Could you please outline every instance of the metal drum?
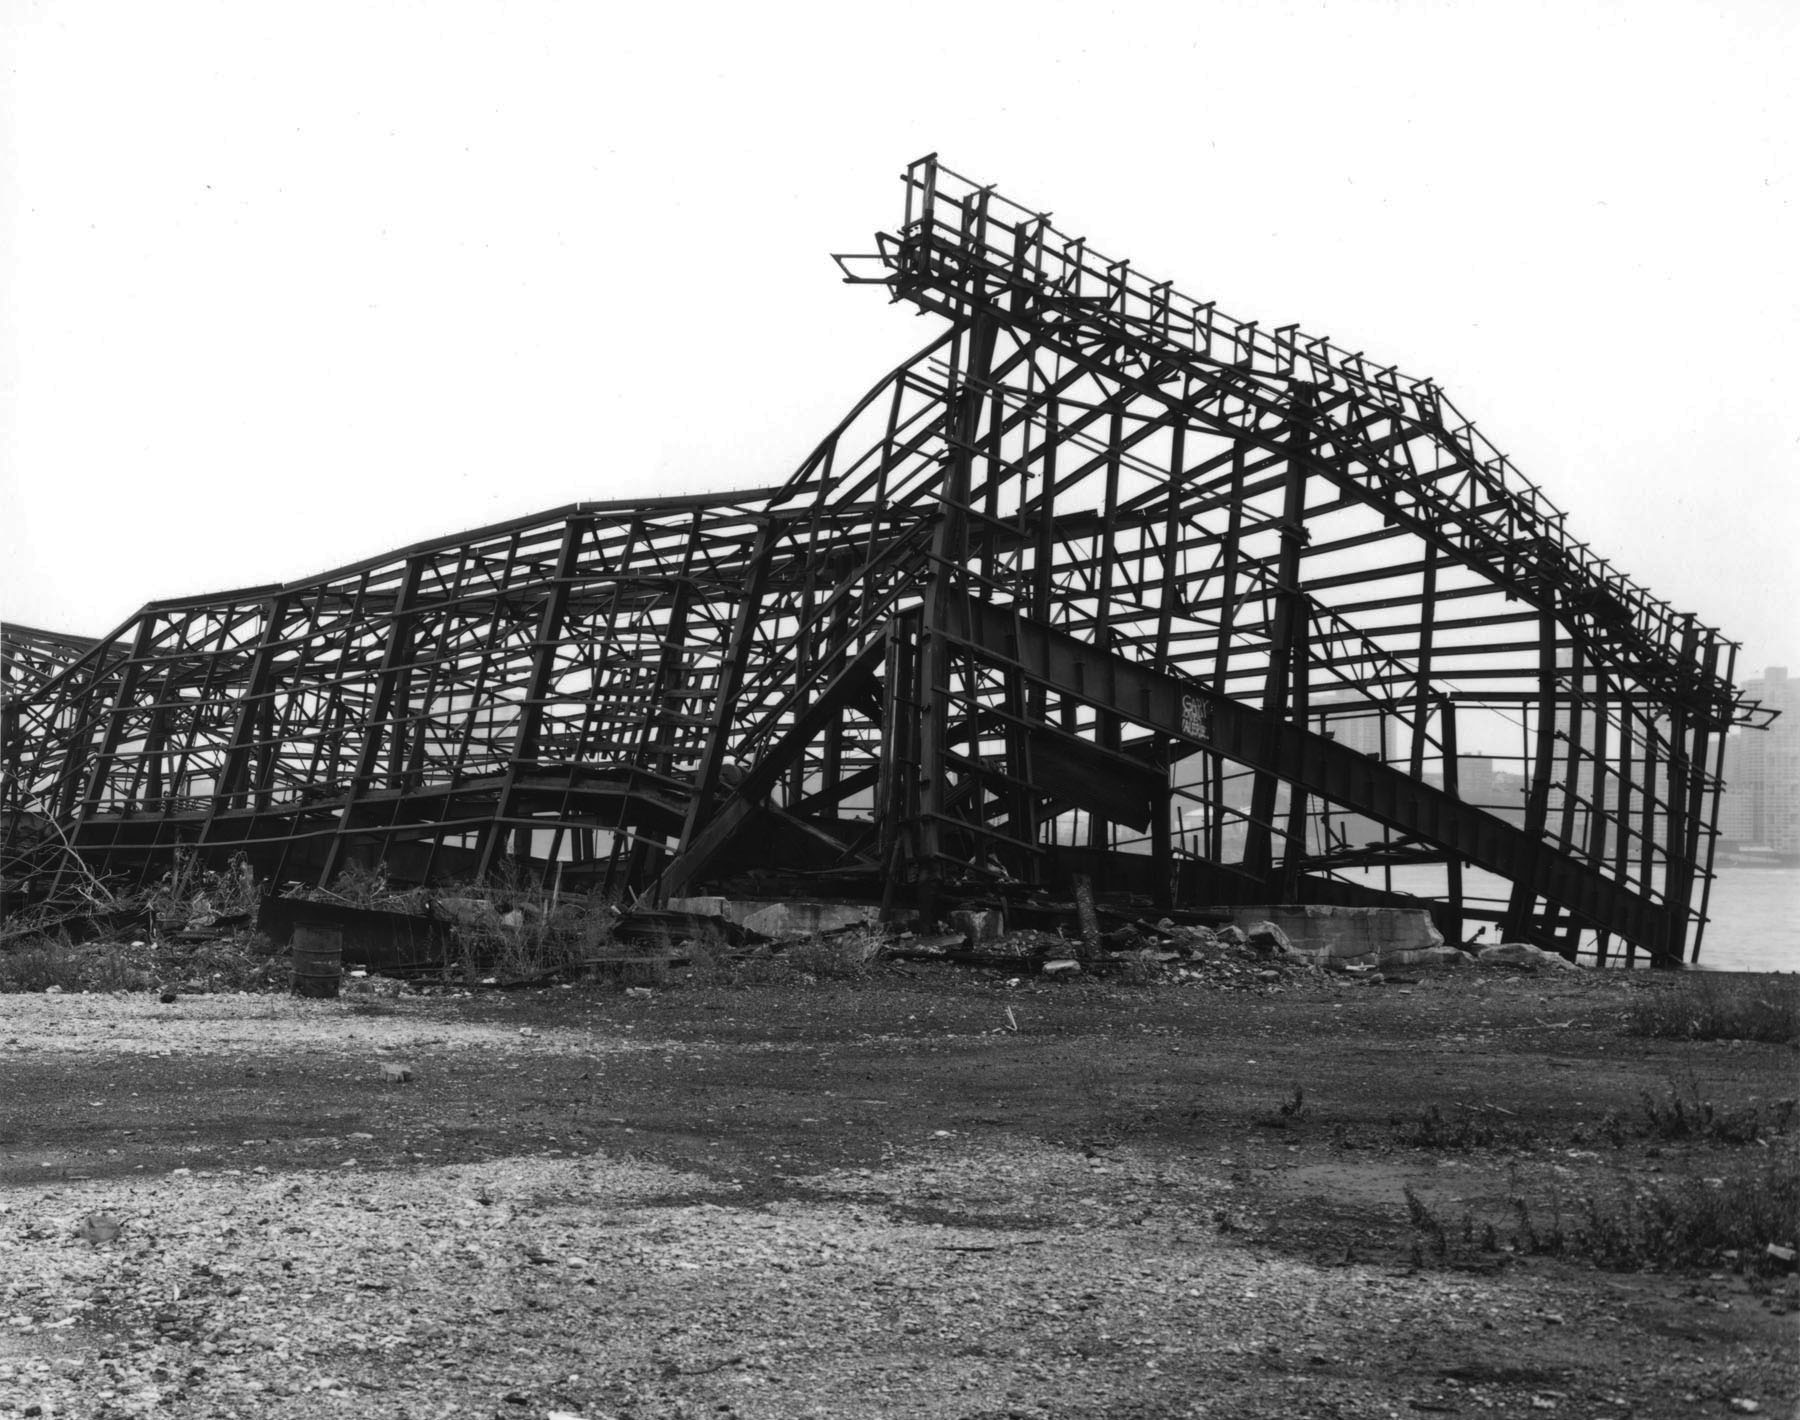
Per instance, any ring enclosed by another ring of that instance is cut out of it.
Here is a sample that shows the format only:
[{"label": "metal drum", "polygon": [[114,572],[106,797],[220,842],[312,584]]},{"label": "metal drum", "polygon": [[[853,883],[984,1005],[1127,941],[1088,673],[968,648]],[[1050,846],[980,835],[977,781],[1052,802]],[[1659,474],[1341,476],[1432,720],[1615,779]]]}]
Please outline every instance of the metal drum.
[{"label": "metal drum", "polygon": [[334,998],[338,996],[342,969],[343,935],[341,927],[333,925],[307,925],[295,926],[292,939],[292,992],[295,996],[313,998]]}]

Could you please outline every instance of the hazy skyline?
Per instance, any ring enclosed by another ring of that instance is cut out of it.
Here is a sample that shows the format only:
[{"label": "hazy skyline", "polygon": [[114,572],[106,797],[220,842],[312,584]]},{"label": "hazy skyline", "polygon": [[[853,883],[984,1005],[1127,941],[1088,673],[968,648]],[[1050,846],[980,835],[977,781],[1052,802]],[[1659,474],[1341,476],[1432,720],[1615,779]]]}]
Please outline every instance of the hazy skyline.
[{"label": "hazy skyline", "polygon": [[173,2],[162,6],[15,4],[8,12],[0,293],[11,339],[0,353],[0,614],[28,624],[101,635],[149,600],[296,578],[411,542],[567,502],[778,483],[884,371],[925,342],[927,323],[839,280],[827,253],[864,250],[899,219],[899,168],[928,151],[1182,290],[1270,327],[1288,322],[1438,382],[1567,514],[1574,533],[1663,598],[1745,643],[1738,676],[1795,661],[1800,290],[1792,72],[1800,23],[1786,4],[995,6],[913,6],[905,25],[875,10],[798,5],[643,14],[567,4],[237,7]]}]

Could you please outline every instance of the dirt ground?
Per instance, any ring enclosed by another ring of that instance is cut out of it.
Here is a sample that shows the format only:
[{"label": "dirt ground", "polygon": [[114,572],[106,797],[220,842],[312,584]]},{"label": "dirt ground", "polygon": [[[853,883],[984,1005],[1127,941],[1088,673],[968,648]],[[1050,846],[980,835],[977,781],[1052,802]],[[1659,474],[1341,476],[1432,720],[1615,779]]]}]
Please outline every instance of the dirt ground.
[{"label": "dirt ground", "polygon": [[1735,1104],[1797,1093],[1793,1047],[1633,1039],[1620,1026],[1631,992],[1671,988],[1646,976],[1460,969],[1377,985],[1328,980],[1244,990],[1045,982],[922,964],[847,982],[423,995],[314,1002],[284,996],[22,995],[0,997],[0,1415],[689,1417],[1658,1416],[1793,1414],[1800,1391],[1794,1282],[1721,1272],[1618,1272],[1528,1250],[1516,1198],[1543,1231],[1584,1194],[1741,1167],[1770,1144],[1668,1143],[1615,1127],[1671,1093]]}]

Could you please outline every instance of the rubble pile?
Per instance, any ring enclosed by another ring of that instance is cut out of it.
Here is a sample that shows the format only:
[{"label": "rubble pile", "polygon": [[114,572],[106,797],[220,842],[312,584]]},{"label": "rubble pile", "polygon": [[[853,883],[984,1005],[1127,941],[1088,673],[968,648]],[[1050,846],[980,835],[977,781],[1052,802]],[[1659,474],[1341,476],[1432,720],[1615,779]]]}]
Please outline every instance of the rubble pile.
[{"label": "rubble pile", "polygon": [[[897,938],[887,955],[902,961],[940,960],[981,967],[1004,973],[1068,980],[1100,978],[1150,985],[1201,985],[1217,989],[1264,990],[1326,979],[1333,969],[1314,963],[1292,948],[1281,928],[1267,922],[1245,928],[1178,923],[1166,917],[1153,922],[1141,919],[1114,927],[1100,936],[1097,951],[1087,952],[1081,939],[1038,929],[1013,930],[980,941],[980,951],[966,950],[970,943],[960,934]],[[1366,975],[1354,968],[1337,968],[1345,976]]]}]

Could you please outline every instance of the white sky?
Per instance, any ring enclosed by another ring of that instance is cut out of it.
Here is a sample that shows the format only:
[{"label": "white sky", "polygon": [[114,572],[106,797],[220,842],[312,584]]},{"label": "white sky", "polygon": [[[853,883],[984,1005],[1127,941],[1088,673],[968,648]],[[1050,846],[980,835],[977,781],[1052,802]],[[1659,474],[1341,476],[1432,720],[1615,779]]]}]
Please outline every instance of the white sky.
[{"label": "white sky", "polygon": [[1789,0],[1334,3],[757,5],[109,3],[0,1],[0,330],[0,613],[28,624],[101,634],[149,599],[290,579],[437,534],[577,500],[752,486],[782,479],[861,393],[926,338],[928,325],[872,289],[840,286],[829,251],[864,251],[899,218],[900,168],[929,150],[1142,270],[1266,327],[1288,322],[1440,383],[1613,563],[1746,645],[1739,673],[1800,660],[1800,222],[1796,218],[1800,8]]}]

